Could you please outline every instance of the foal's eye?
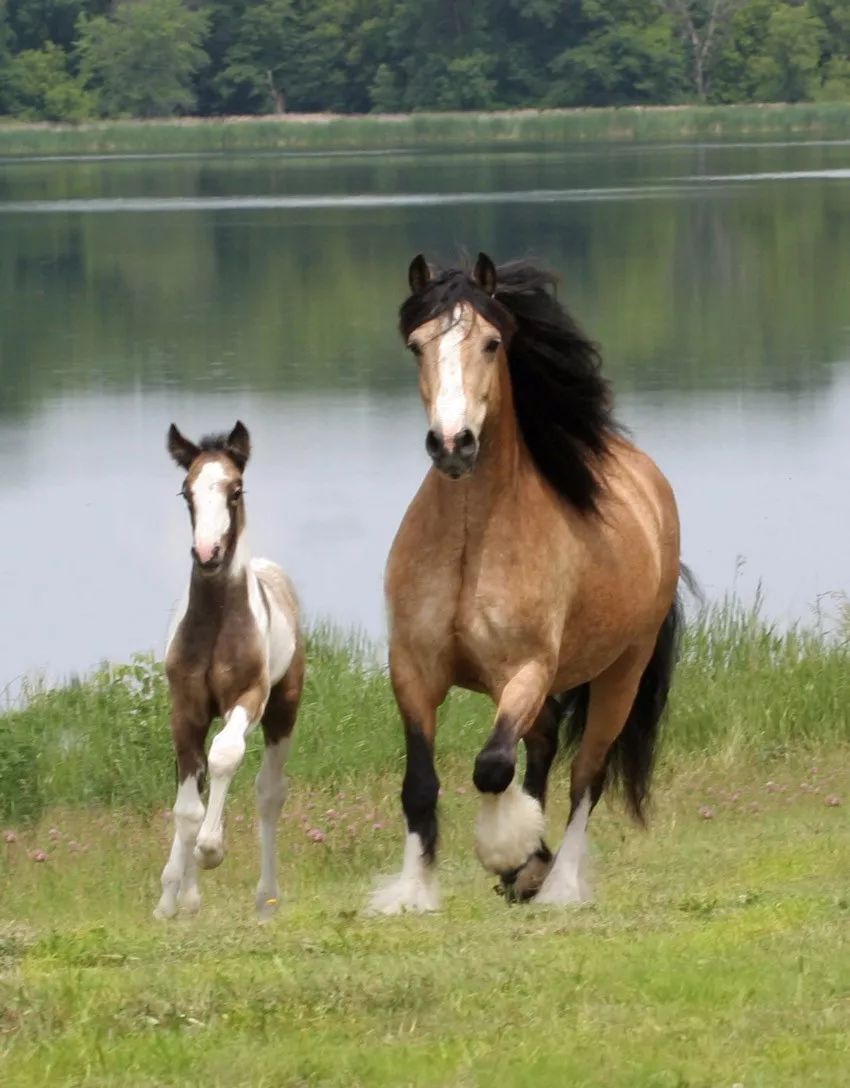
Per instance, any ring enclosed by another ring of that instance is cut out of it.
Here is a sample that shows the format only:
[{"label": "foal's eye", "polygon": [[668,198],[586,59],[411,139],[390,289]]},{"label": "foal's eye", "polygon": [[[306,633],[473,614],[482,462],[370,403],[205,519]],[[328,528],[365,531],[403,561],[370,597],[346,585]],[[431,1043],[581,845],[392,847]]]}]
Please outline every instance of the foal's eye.
[{"label": "foal's eye", "polygon": [[240,487],[236,487],[233,491],[230,496],[230,502],[233,506],[239,501],[243,493],[243,489]]},{"label": "foal's eye", "polygon": [[188,487],[185,482],[178,493],[178,497],[181,497],[188,502],[190,499],[190,495]]},{"label": "foal's eye", "polygon": [[422,348],[416,342],[412,342],[407,345],[409,350],[415,357],[420,358],[422,355]]},{"label": "foal's eye", "polygon": [[492,338],[485,343],[484,348],[484,352],[491,355],[496,353],[501,344],[501,340],[497,338]]}]

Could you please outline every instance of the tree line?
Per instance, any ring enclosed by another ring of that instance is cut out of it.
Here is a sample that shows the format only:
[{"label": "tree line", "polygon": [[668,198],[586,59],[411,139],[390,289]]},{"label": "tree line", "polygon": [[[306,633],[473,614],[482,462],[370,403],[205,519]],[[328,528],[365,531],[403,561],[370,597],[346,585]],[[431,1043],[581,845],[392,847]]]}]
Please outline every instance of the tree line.
[{"label": "tree line", "polygon": [[221,115],[327,111],[347,113],[770,101],[850,100],[850,0],[0,0],[0,113],[27,120],[78,121],[96,117],[160,117],[178,114]]}]

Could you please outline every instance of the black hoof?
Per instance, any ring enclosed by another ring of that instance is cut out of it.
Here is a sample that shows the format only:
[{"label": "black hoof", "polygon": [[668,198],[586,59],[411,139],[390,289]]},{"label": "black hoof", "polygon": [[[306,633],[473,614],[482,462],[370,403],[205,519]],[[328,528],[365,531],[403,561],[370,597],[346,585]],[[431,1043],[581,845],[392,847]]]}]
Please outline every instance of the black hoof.
[{"label": "black hoof", "polygon": [[500,874],[500,885],[498,889],[508,903],[526,903],[533,899],[539,890],[552,865],[553,855],[543,841],[538,848],[519,869]]}]

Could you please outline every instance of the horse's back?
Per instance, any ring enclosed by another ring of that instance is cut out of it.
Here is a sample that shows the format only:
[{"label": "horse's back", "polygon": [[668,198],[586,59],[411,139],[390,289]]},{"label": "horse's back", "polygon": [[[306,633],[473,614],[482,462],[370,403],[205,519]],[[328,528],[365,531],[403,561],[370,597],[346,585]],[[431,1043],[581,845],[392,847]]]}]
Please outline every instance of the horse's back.
[{"label": "horse's back", "polygon": [[270,684],[275,684],[286,674],[300,639],[300,610],[298,600],[291,580],[277,564],[267,559],[257,558],[251,560],[251,568],[256,577],[268,608],[268,651]]}]

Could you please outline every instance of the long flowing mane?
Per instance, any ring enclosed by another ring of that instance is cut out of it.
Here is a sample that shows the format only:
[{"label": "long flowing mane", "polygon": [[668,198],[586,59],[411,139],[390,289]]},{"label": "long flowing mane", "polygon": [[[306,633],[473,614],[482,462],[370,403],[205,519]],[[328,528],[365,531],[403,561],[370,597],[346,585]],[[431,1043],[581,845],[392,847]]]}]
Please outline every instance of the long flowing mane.
[{"label": "long flowing mane", "polygon": [[400,330],[405,339],[418,326],[442,314],[452,313],[456,304],[466,301],[501,331],[505,339],[515,409],[521,435],[541,475],[577,509],[587,513],[596,511],[602,488],[600,473],[611,442],[621,429],[613,418],[609,385],[600,372],[601,360],[597,346],[589,340],[556,297],[557,276],[522,260],[498,266],[495,293],[487,294],[467,270],[451,269],[435,272],[421,291],[413,293],[400,307]]}]

